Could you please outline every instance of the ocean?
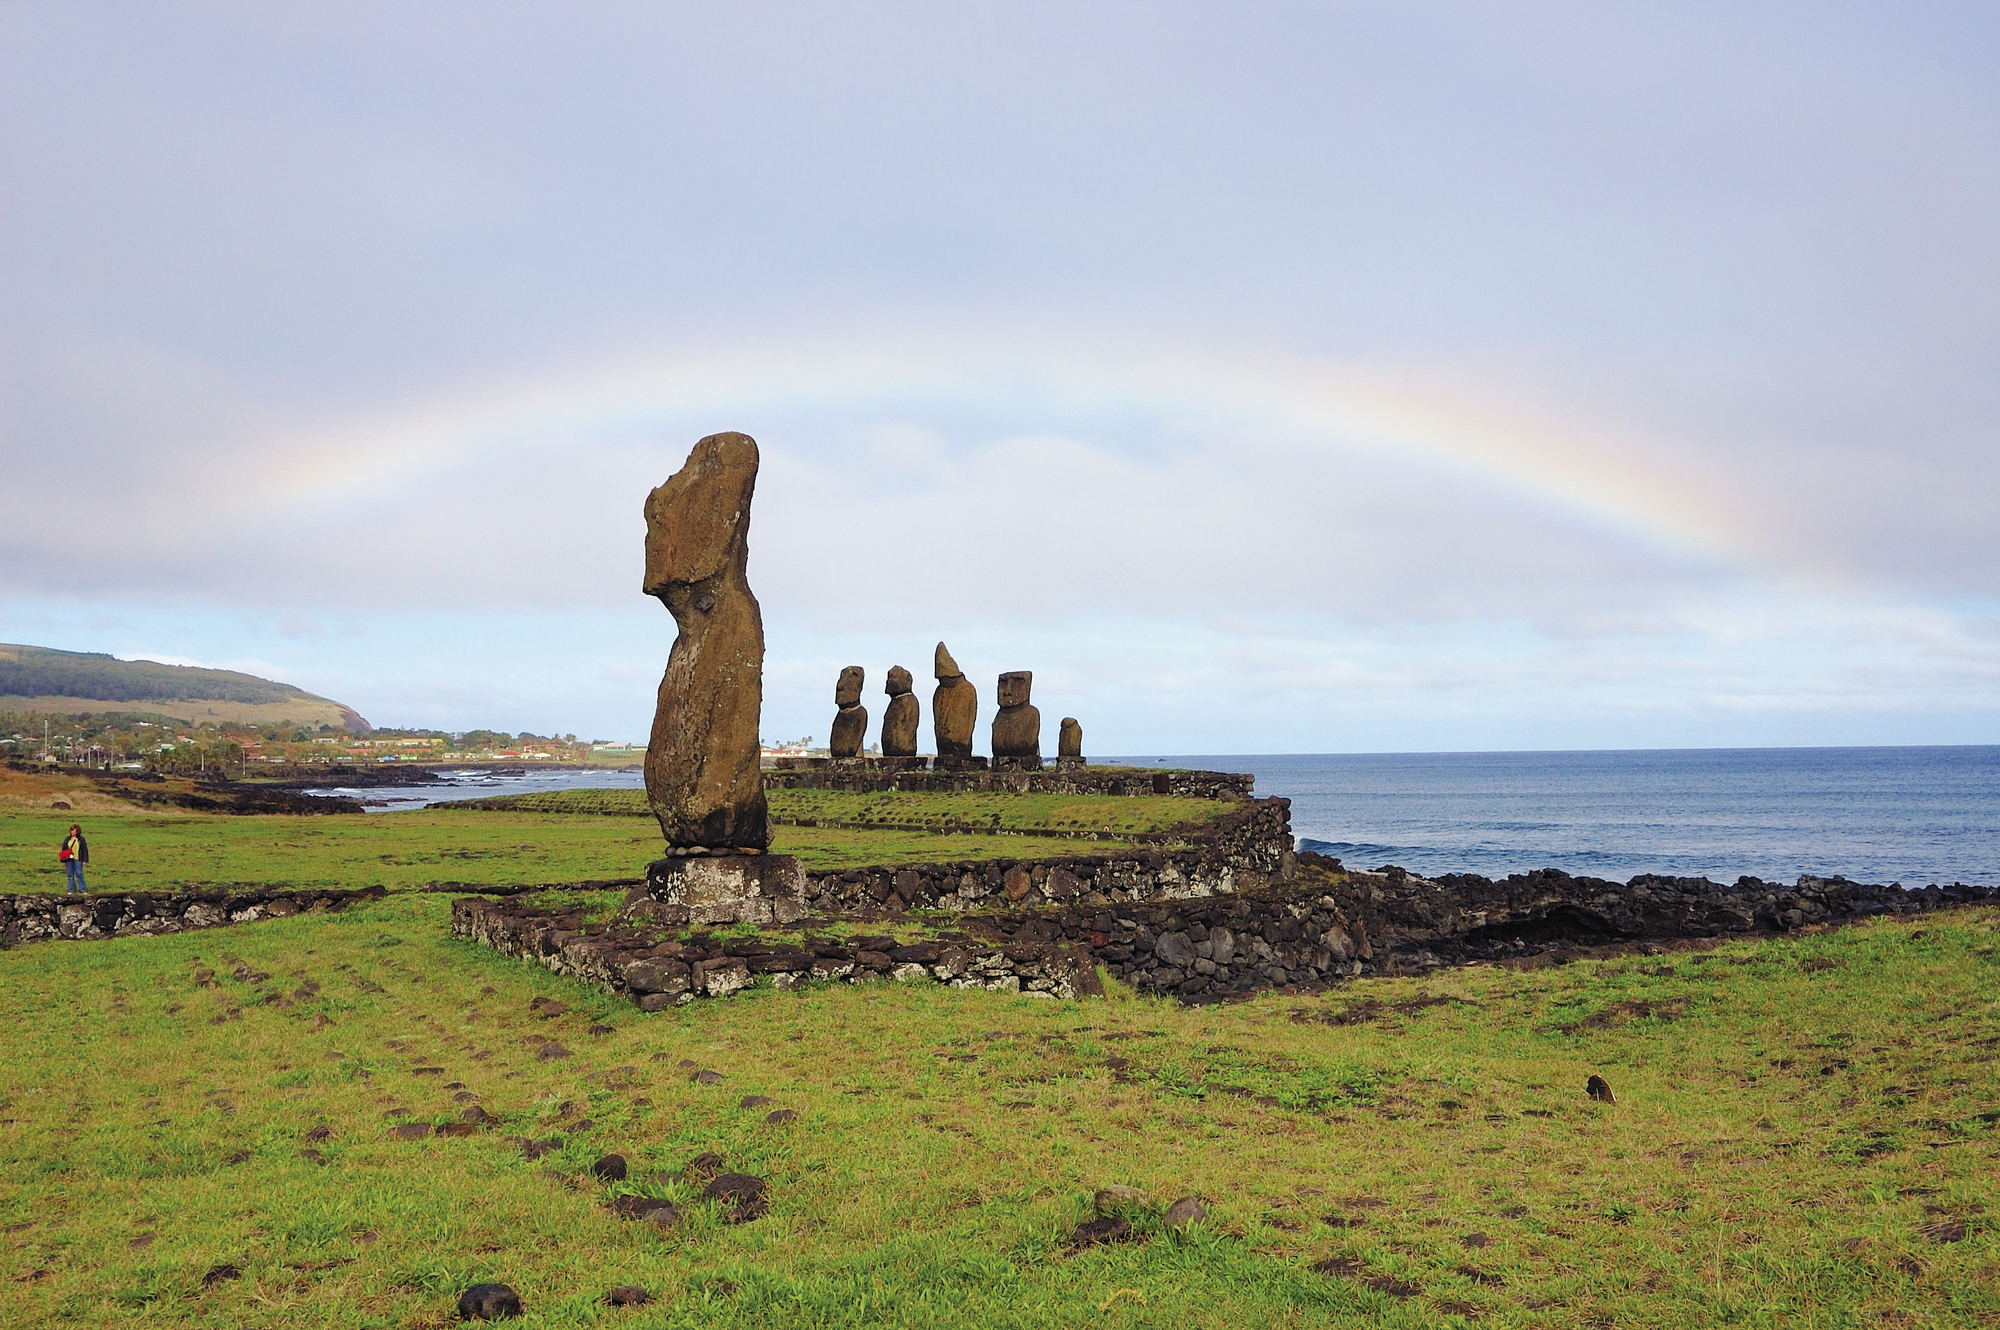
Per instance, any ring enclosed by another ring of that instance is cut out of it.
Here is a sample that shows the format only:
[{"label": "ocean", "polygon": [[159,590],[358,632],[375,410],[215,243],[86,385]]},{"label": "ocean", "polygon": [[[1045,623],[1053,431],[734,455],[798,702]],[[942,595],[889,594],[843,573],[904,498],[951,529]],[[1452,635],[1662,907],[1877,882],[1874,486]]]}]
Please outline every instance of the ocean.
[{"label": "ocean", "polygon": [[1351,867],[1372,869],[1392,863],[1424,876],[1463,871],[1494,878],[1543,867],[1622,881],[1643,873],[1733,881],[1742,874],[1788,883],[1804,873],[1915,887],[1933,883],[2000,884],[2000,746],[1902,747],[1399,754],[1140,756],[1102,761],[1255,773],[1258,794],[1288,796],[1299,847],[1342,858]]},{"label": "ocean", "polygon": [[[1643,872],[1732,882],[1742,874],[1783,882],[1808,873],[1871,882],[2000,884],[2000,746],[1950,746],[1479,753],[1271,755],[1151,755],[1097,759],[1108,764],[1187,767],[1256,774],[1258,794],[1289,797],[1299,844],[1364,869],[1395,863],[1424,877],[1463,871],[1495,878],[1543,867],[1622,881]],[[314,790],[381,802],[369,811],[397,811],[465,798],[571,788],[641,788],[639,771],[534,770],[507,776],[469,769],[431,785]]]}]

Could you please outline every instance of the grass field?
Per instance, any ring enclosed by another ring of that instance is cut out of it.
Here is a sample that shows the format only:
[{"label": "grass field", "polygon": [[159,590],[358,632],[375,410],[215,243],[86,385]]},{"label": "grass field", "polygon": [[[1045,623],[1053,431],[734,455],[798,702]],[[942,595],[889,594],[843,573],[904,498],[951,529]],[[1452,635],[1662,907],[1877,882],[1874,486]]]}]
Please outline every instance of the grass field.
[{"label": "grass field", "polygon": [[[493,1278],[521,1290],[531,1326],[1851,1326],[2000,1324],[1993,1180],[2000,1151],[2000,911],[1984,909],[1806,937],[1520,973],[1480,968],[1204,1009],[1140,999],[1063,1004],[917,984],[758,992],[654,1016],[446,935],[446,900],[408,893],[356,911],[157,938],[35,945],[0,954],[0,1225],[8,1253],[0,1315],[8,1325],[447,1326],[460,1289]],[[1071,1250],[1095,1188],[1114,1183],[1206,1200],[1210,1219],[1177,1236],[1134,1209],[1139,1241]],[[678,1172],[704,1151],[770,1183],[768,1216],[727,1225]],[[677,1201],[688,1219],[671,1231],[613,1217],[610,1196],[640,1190]],[[396,1139],[393,1124],[452,1121],[474,1102],[500,1124],[467,1139]],[[629,1182],[600,1185],[588,1165],[613,1150],[633,1163]],[[616,1311],[596,1299],[623,1283],[648,1288],[651,1306]],[[1615,1106],[1581,1094],[1593,1071],[1615,1086]],[[532,1163],[508,1136],[561,1142]],[[553,1019],[529,1011],[540,995],[569,1004]],[[573,1055],[544,1061],[534,1049],[553,1038]]]},{"label": "grass field", "polygon": [[[643,812],[643,792],[611,790],[523,796],[507,812],[440,806],[422,811],[340,816],[243,816],[144,810],[96,791],[86,780],[0,772],[0,891],[62,891],[64,878],[54,853],[71,821],[83,822],[93,855],[86,879],[94,891],[154,891],[232,883],[404,889],[439,882],[508,885],[636,877],[665,847],[656,825]],[[1149,797],[1021,795],[857,795],[780,790],[769,795],[774,815],[850,823],[846,826],[776,826],[772,851],[798,856],[808,869],[993,858],[1031,854],[1108,852],[1128,845],[1116,833],[1151,832],[1212,820],[1236,806],[1226,801]],[[1110,830],[1110,839],[1068,842],[972,832],[943,835],[875,827],[869,823],[994,826]],[[73,804],[71,811],[49,809],[56,797]]]},{"label": "grass field", "polygon": [[[1061,794],[852,792],[776,789],[766,795],[772,816],[783,819],[808,819],[854,826],[993,827],[1005,830],[1036,829],[1068,832],[1155,833],[1211,822],[1240,806],[1232,800]],[[490,811],[652,816],[644,790],[632,789],[554,791],[496,797],[450,805],[451,811]]]}]

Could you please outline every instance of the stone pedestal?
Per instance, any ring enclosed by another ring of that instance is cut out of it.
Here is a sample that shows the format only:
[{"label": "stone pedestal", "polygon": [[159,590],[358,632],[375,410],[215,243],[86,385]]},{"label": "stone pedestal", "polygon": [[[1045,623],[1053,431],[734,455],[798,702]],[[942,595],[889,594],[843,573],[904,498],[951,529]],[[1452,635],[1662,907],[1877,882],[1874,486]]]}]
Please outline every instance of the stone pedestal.
[{"label": "stone pedestal", "polygon": [[1043,767],[1043,759],[1038,755],[1030,756],[998,756],[993,759],[993,770],[998,771],[1040,771]]},{"label": "stone pedestal", "polygon": [[1077,770],[1085,768],[1088,764],[1086,759],[1082,755],[1070,756],[1066,755],[1057,757],[1056,766],[1058,770]]},{"label": "stone pedestal", "polygon": [[924,770],[928,765],[928,759],[922,756],[875,756],[866,759],[866,766],[872,770],[900,771],[907,770]]},{"label": "stone pedestal", "polygon": [[932,769],[939,771],[975,771],[988,769],[988,759],[980,756],[948,756],[940,754],[933,760]]},{"label": "stone pedestal", "polygon": [[657,905],[686,909],[686,922],[699,925],[741,922],[790,924],[808,914],[805,899],[806,877],[800,862],[790,855],[722,855],[668,857],[647,865],[644,899],[633,903],[628,912],[650,900]]}]

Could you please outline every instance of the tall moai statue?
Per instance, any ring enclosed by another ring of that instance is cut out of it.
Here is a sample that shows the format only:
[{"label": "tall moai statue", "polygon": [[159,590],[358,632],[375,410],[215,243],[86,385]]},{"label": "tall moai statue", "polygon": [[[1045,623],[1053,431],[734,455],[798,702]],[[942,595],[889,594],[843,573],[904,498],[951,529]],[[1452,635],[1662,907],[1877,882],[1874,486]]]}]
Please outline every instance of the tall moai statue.
[{"label": "tall moai statue", "polygon": [[841,671],[836,688],[837,713],[833,723],[829,745],[830,756],[835,759],[850,759],[858,757],[867,730],[868,712],[859,702],[866,673],[862,666],[847,666]]},{"label": "tall moai statue", "polygon": [[999,709],[992,724],[992,753],[997,768],[1003,758],[1024,766],[1039,767],[1041,758],[1039,744],[1040,712],[1030,703],[1032,675],[1028,670],[1000,674],[998,684]]},{"label": "tall moai statue", "polygon": [[908,669],[895,665],[888,673],[885,689],[890,699],[883,718],[880,742],[882,756],[893,758],[914,758],[917,753],[917,739],[920,716],[920,705],[913,692],[913,679]]},{"label": "tall moai statue", "polygon": [[764,642],[759,605],[747,582],[747,532],[760,455],[753,438],[730,431],[698,441],[683,468],[647,497],[644,593],[658,598],[673,615],[679,629],[660,688],[644,769],[649,802],[670,847],[759,853],[769,846],[771,836],[759,762],[759,723]]},{"label": "tall moai statue", "polygon": [[965,677],[943,642],[938,642],[935,653],[934,672],[939,684],[933,695],[933,718],[938,757],[941,763],[969,760],[978,704],[976,688]]},{"label": "tall moai statue", "polygon": [[1085,765],[1082,750],[1082,728],[1074,717],[1066,717],[1060,722],[1057,759],[1059,767]]}]

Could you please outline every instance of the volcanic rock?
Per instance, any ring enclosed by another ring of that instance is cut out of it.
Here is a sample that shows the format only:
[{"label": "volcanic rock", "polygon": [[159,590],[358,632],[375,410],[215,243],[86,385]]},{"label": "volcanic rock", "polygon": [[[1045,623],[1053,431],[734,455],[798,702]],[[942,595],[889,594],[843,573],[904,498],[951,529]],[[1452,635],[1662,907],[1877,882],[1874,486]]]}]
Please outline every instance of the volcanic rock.
[{"label": "volcanic rock", "polygon": [[1078,721],[1073,717],[1064,717],[1060,724],[1058,742],[1058,760],[1082,760],[1082,730]]},{"label": "volcanic rock", "polygon": [[847,666],[841,671],[836,689],[837,713],[833,723],[829,744],[830,756],[837,759],[857,757],[866,736],[868,712],[860,703],[860,694],[866,676],[862,666]]},{"label": "volcanic rock", "polygon": [[1030,704],[1032,673],[1028,671],[1012,671],[1000,675],[998,692],[1000,707],[992,723],[992,753],[994,758],[1039,759],[1039,710]]},{"label": "volcanic rock", "polygon": [[883,718],[880,746],[883,755],[889,757],[914,757],[917,752],[917,739],[920,716],[920,705],[913,692],[913,680],[909,670],[895,665],[888,673],[885,691],[890,699]]},{"label": "volcanic rock", "polygon": [[933,721],[938,757],[948,759],[970,758],[978,704],[976,688],[966,679],[943,642],[938,642],[935,653],[934,673],[939,685],[933,695]]},{"label": "volcanic rock", "polygon": [[760,454],[752,438],[733,432],[708,436],[696,444],[683,468],[648,496],[644,592],[659,598],[674,616],[679,631],[660,687],[645,767],[649,801],[669,845],[764,850],[771,839],[760,765],[759,727],[764,641],[760,609],[747,581],[747,533]]},{"label": "volcanic rock", "polygon": [[480,1283],[467,1288],[459,1298],[457,1308],[460,1319],[492,1320],[519,1317],[523,1311],[520,1296],[510,1286],[500,1283]]}]

